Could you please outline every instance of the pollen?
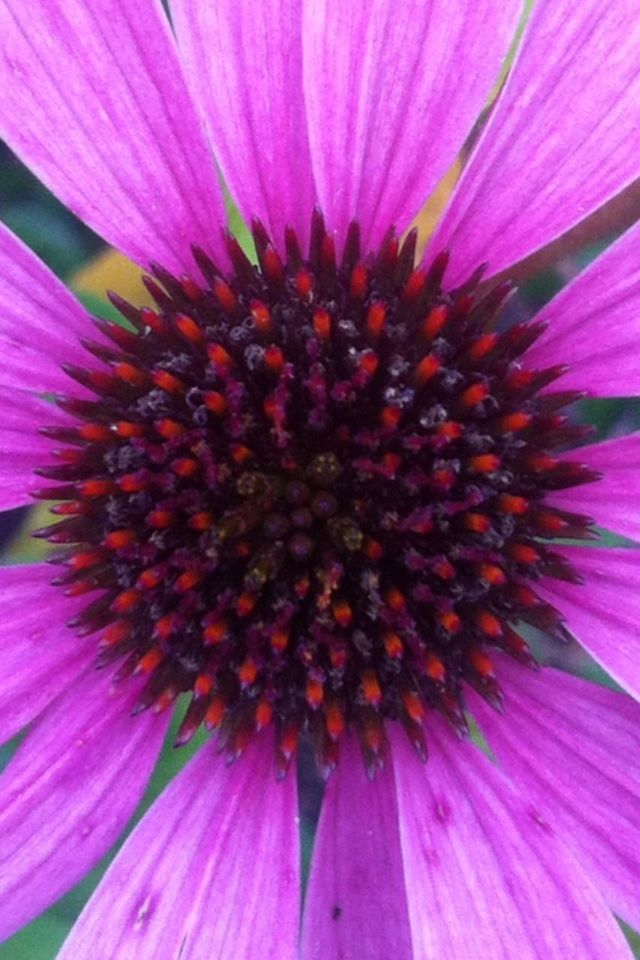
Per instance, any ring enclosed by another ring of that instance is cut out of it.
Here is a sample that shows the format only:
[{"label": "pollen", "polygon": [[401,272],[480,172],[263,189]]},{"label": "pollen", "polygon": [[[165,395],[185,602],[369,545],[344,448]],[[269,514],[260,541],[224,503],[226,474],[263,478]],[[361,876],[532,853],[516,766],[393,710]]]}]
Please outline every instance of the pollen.
[{"label": "pollen", "polygon": [[[66,367],[71,389],[56,400],[76,424],[42,429],[59,443],[52,463],[37,471],[51,483],[35,495],[51,502],[57,522],[35,533],[57,546],[51,558],[61,569],[54,582],[69,596],[89,598],[69,624],[95,641],[97,666],[114,668],[121,683],[134,674],[144,681],[138,709],[165,710],[181,695],[189,702],[175,742],[186,743],[200,726],[216,731],[231,760],[241,755],[254,732],[272,724],[276,734],[275,769],[284,776],[303,736],[312,744],[321,774],[335,768],[345,730],[355,732],[371,776],[384,764],[389,721],[401,724],[421,758],[428,750],[430,717],[442,714],[459,734],[466,731],[464,691],[470,686],[498,707],[501,695],[492,649],[533,662],[519,627],[528,623],[562,639],[562,618],[535,589],[541,577],[578,578],[554,549],[555,539],[591,537],[589,518],[557,510],[546,499],[555,490],[597,480],[596,474],[558,452],[576,433],[564,410],[578,395],[553,391],[562,368],[540,370],[527,365],[527,350],[543,328],[522,323],[506,330],[500,316],[508,284],[483,294],[475,277],[458,292],[446,289],[446,252],[429,264],[414,264],[415,235],[401,242],[390,232],[377,253],[362,252],[356,223],[341,246],[314,214],[308,255],[288,229],[288,260],[281,257],[259,221],[252,225],[258,263],[249,262],[234,239],[227,239],[231,270],[223,271],[200,249],[193,251],[202,276],[174,277],[158,266],[146,283],[156,303],[140,310],[113,296],[132,330],[99,319],[100,345],[86,342],[86,367]],[[82,384],[82,400],[75,396],[70,381]]]}]

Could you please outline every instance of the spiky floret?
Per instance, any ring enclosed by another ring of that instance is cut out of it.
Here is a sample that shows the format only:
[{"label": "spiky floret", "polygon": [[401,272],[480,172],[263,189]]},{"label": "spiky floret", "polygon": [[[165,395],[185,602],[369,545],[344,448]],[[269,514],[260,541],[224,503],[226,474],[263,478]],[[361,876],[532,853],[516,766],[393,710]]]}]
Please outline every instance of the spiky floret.
[{"label": "spiky floret", "polygon": [[341,263],[319,213],[314,216],[308,257],[291,231],[286,235],[287,259],[284,263],[260,224],[254,223],[257,267],[228,239],[232,270],[224,275],[201,250],[194,251],[204,282],[154,269],[146,284],[156,306],[139,310],[113,297],[132,329],[96,320],[104,340],[83,345],[101,363],[66,371],[92,393],[89,399],[56,398],[59,405],[78,419],[76,426],[43,430],[62,442],[55,465],[39,472],[60,484],[38,492],[64,520],[38,533],[62,548],[51,558],[65,568],[56,581],[68,595],[93,595],[72,624],[80,633],[99,636],[98,665],[121,661],[118,676],[149,674],[139,708],[163,709],[185,691],[192,697],[177,740],[184,743],[201,724],[218,729],[231,755],[239,755],[255,729],[276,723],[278,770],[285,772],[302,730],[312,738],[322,772],[334,768],[344,727],[356,728],[370,772],[383,761],[386,718],[400,719],[420,754],[425,754],[424,713],[435,708],[464,732],[463,684],[469,683],[496,705],[501,695],[487,648],[498,647],[527,662],[532,658],[516,626],[525,621],[562,639],[564,631],[559,614],[535,593],[539,577],[578,578],[550,545],[555,537],[589,537],[589,518],[557,510],[544,501],[550,491],[597,479],[587,468],[561,460],[556,450],[584,435],[561,411],[579,395],[549,389],[563,369],[530,370],[522,358],[543,327],[530,322],[499,332],[495,322],[510,288],[503,284],[486,294],[478,293],[479,272],[460,290],[443,290],[446,255],[437,256],[429,268],[415,267],[415,234],[401,244],[391,231],[376,255],[361,256],[357,224],[348,231]]}]

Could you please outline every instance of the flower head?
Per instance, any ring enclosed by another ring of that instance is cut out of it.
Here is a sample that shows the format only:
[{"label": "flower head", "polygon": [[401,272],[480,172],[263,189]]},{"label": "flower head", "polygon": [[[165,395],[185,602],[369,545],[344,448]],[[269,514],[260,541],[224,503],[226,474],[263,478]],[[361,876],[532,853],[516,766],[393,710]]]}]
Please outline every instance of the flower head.
[{"label": "flower head", "polygon": [[[157,756],[175,699],[188,695],[177,743],[186,743],[201,726],[217,732],[136,827],[67,941],[61,957],[296,957],[299,887],[295,776],[288,771],[301,739],[311,744],[327,786],[306,902],[301,948],[303,959],[321,958],[564,956],[578,944],[585,958],[629,956],[609,908],[630,922],[639,917],[634,834],[639,783],[628,766],[639,714],[633,699],[550,669],[537,673],[523,632],[531,625],[561,643],[575,635],[629,693],[637,695],[637,551],[599,545],[597,527],[638,536],[638,436],[581,447],[589,432],[568,413],[580,397],[637,394],[640,363],[634,350],[638,231],[633,229],[532,320],[509,325],[502,314],[511,287],[496,276],[573,225],[637,175],[637,152],[625,123],[639,83],[631,54],[638,30],[632,1],[605,12],[589,2],[578,12],[539,0],[511,71],[425,256],[417,258],[411,219],[455,159],[492,89],[518,23],[518,4],[410,2],[400,18],[393,5],[267,0],[259,5],[181,0],[171,6],[177,46],[159,6],[86,0],[23,6],[3,0],[0,15],[5,41],[0,126],[8,141],[78,214],[147,270],[148,305],[140,309],[111,294],[124,322],[94,320],[8,231],[1,232],[4,449],[9,454],[1,506],[49,500],[58,521],[36,533],[53,544],[52,567],[7,568],[3,588],[7,638],[0,718],[7,738],[35,718],[37,723],[1,780],[4,927],[7,934],[63,892],[106,852],[132,813]],[[255,262],[223,228],[223,206],[204,130],[235,200],[252,226]],[[494,753],[493,761],[467,741],[470,712]],[[69,78],[59,86],[54,67],[64,53]]]}]

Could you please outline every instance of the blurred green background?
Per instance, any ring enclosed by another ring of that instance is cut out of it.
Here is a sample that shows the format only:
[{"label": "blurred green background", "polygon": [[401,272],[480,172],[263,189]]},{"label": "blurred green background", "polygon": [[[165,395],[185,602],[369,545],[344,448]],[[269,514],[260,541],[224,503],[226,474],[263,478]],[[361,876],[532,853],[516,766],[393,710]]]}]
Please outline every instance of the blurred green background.
[{"label": "blurred green background", "polygon": [[[90,230],[80,223],[47,192],[0,142],[0,218],[34,250],[58,276],[77,289],[88,307],[96,312],[109,313],[99,289],[92,290],[96,271],[80,272],[105,250],[102,243]],[[43,915],[0,947],[0,960],[48,960],[54,958],[70,927],[116,851],[114,849],[87,878]],[[563,286],[572,275],[615,237],[617,231],[613,228],[603,239],[559,260],[556,265],[525,282],[511,307],[514,317],[529,316]],[[640,405],[626,401],[613,400],[584,403],[582,416],[596,425],[599,436],[611,436],[640,427]],[[30,519],[26,510],[0,515],[0,551],[5,562],[32,558],[37,547],[29,536]],[[167,745],[134,822],[198,747],[198,738],[188,746],[176,751]],[[308,861],[319,800],[319,788],[309,768],[303,763],[301,772],[303,791],[302,821],[304,857]],[[565,667],[603,679],[575,648],[560,652],[551,648],[540,651],[556,664],[563,660]],[[111,264],[108,270],[101,268],[97,273],[108,285],[127,292],[133,283],[131,272],[120,264]],[[16,741],[0,749],[0,768],[6,764],[16,746]],[[627,930],[639,958],[640,939]]]}]

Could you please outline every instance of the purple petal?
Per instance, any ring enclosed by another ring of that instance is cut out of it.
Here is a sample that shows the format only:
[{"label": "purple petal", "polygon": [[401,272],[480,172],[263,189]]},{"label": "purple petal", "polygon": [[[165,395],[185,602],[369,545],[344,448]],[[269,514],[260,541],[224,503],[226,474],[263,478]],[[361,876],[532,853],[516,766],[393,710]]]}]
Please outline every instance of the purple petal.
[{"label": "purple petal", "polygon": [[158,755],[169,716],[158,717],[150,712],[135,718],[130,715],[138,686],[127,683],[114,688],[107,672],[90,672],[81,678],[47,710],[0,778],[0,939],[7,937],[62,895],[96,864],[117,838],[139,802]]},{"label": "purple petal", "polygon": [[295,780],[293,776],[278,784],[273,775],[273,745],[270,736],[262,736],[230,767],[212,744],[205,746],[158,799],[129,838],[77,922],[57,960],[92,960],[97,956],[125,957],[129,960],[254,960],[295,960],[299,909],[298,829]]},{"label": "purple petal", "polygon": [[635,927],[640,926],[640,761],[640,707],[631,698],[553,669],[533,672],[498,655],[501,682],[505,695],[505,717],[499,716],[474,693],[471,701],[473,712],[502,766],[526,791],[545,816],[561,827],[563,839],[571,846],[615,913]]},{"label": "purple petal", "polygon": [[0,742],[7,741],[42,711],[49,703],[87,669],[95,656],[95,645],[78,639],[64,624],[86,604],[86,598],[70,599],[63,596],[62,591],[49,585],[54,569],[44,564],[0,568],[0,606],[2,610],[2,624],[0,630]]},{"label": "purple petal", "polygon": [[587,877],[531,803],[516,795],[507,780],[474,745],[460,742],[433,717],[429,727],[430,758],[426,765],[420,764],[400,732],[393,731],[393,752],[408,903],[413,932],[415,956],[452,960],[477,960],[478,956],[497,960],[564,960],[569,956],[595,960],[631,959],[632,954],[610,911]]},{"label": "purple petal", "polygon": [[556,552],[563,554],[585,581],[583,586],[546,578],[538,592],[563,614],[571,631],[585,648],[617,682],[636,698],[640,698],[640,551],[629,549],[616,549],[572,547],[557,547]]},{"label": "purple petal", "polygon": [[484,105],[495,82],[521,12],[519,3],[487,0],[449,4],[432,0],[404,0],[401,11],[386,0],[342,0],[305,0],[303,27],[304,77],[313,165],[320,204],[330,227],[343,233],[351,217],[360,219],[365,249],[376,246],[392,224],[404,230],[452,163]]},{"label": "purple petal", "polygon": [[535,319],[549,323],[548,329],[527,354],[528,362],[544,366],[560,362],[571,366],[560,382],[561,388],[587,390],[591,396],[609,397],[640,394],[640,354],[637,347],[640,337],[640,227],[634,227],[597,259],[547,305]]},{"label": "purple petal", "polygon": [[550,502],[562,509],[581,512],[593,517],[597,523],[616,533],[632,538],[640,539],[640,432],[579,448],[563,454],[563,459],[584,464],[597,471],[602,471],[602,478],[596,482],[565,490],[554,492],[549,498]]},{"label": "purple petal", "polygon": [[269,230],[275,243],[281,245],[285,224],[290,223],[305,239],[315,199],[302,88],[302,49],[301,38],[302,0],[263,0],[259,4],[248,0],[173,0],[172,13],[186,74],[208,129],[226,183],[245,218],[259,217]]},{"label": "purple petal", "polygon": [[65,0],[64,4],[41,0],[0,0],[0,30],[3,40],[0,56],[0,132],[12,148],[65,204],[112,244],[143,265],[156,258],[169,269],[191,268],[190,244],[196,242],[216,252],[220,224],[224,223],[223,204],[205,139],[186,90],[167,21],[159,0]]},{"label": "purple petal", "polygon": [[44,466],[51,462],[51,451],[56,446],[55,442],[39,434],[37,430],[41,426],[64,425],[71,419],[51,403],[20,389],[5,390],[0,385],[0,511],[33,502],[31,495],[33,491],[48,484],[32,472],[35,468]]},{"label": "purple petal", "polygon": [[[50,391],[68,391],[74,382],[59,368],[62,362],[86,363],[88,355],[78,342],[79,336],[92,334],[93,329],[85,310],[42,262],[4,226],[0,224],[0,348],[2,355],[2,369],[0,380],[2,386],[27,390]],[[0,20],[2,16],[2,8],[0,3]]]},{"label": "purple petal", "polygon": [[314,851],[311,874],[306,900],[302,945],[302,960],[323,960],[342,957],[363,960],[412,960],[411,936],[405,895],[394,781],[391,765],[372,782],[367,778],[358,744],[355,740],[347,739],[342,743],[339,763],[327,786]]},{"label": "purple petal", "polygon": [[451,282],[463,281],[481,262],[489,261],[489,276],[497,273],[559,236],[625,187],[640,174],[639,128],[635,120],[640,92],[640,72],[637,68],[640,22],[636,0],[622,0],[604,5],[598,0],[585,0],[578,4],[561,4],[553,0],[540,0],[535,5],[516,64],[458,188],[447,214],[429,249],[451,249]]}]

